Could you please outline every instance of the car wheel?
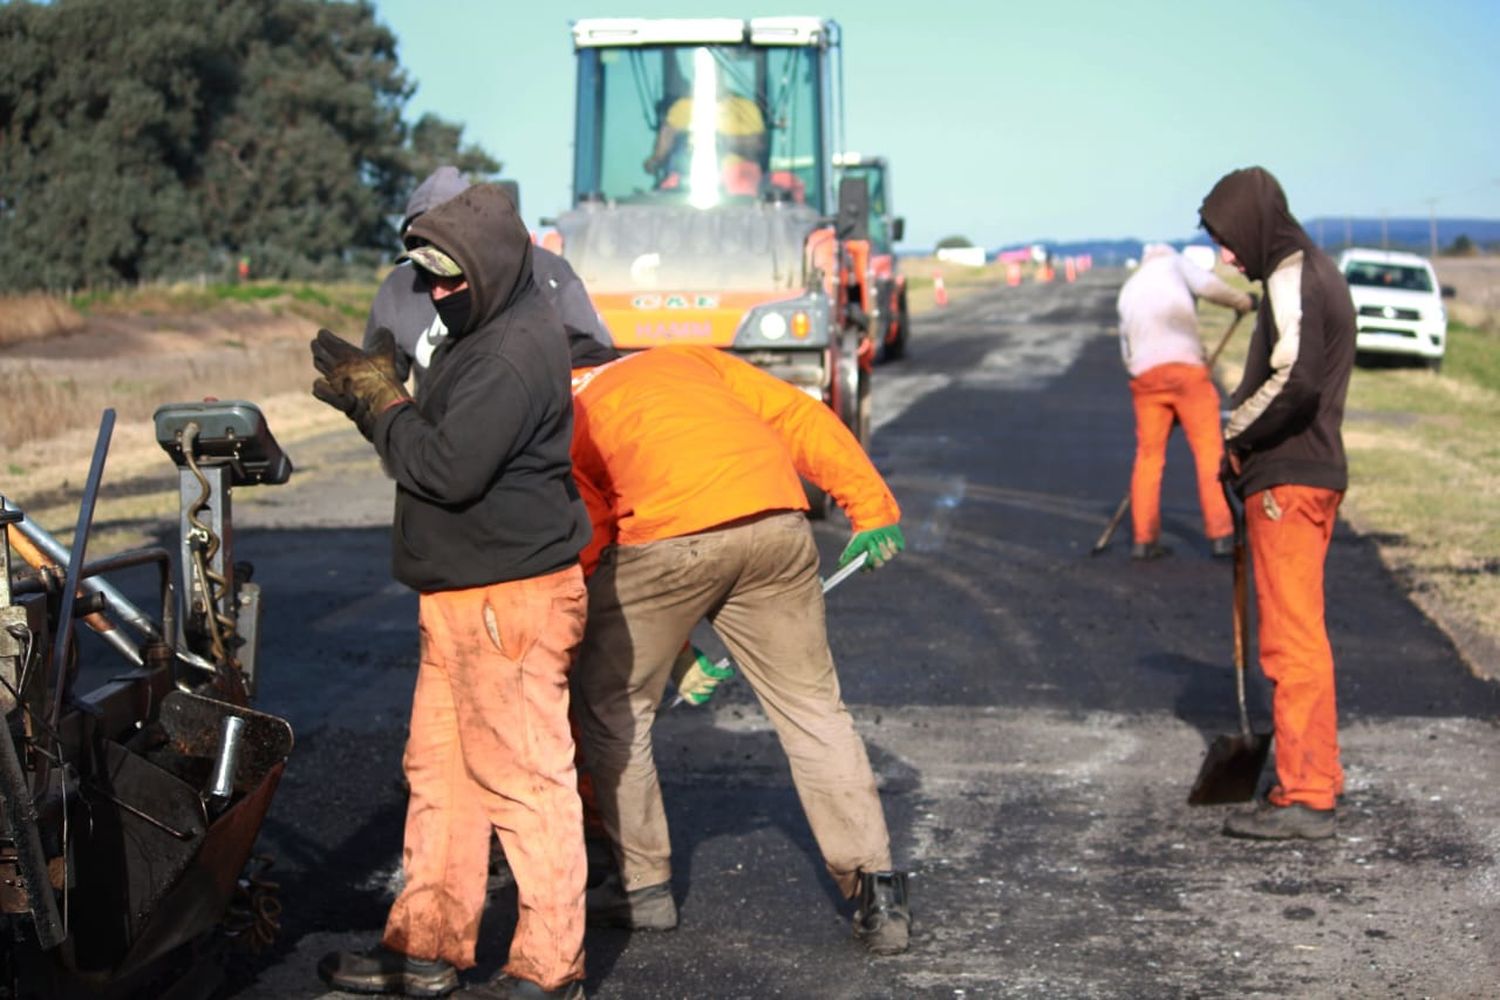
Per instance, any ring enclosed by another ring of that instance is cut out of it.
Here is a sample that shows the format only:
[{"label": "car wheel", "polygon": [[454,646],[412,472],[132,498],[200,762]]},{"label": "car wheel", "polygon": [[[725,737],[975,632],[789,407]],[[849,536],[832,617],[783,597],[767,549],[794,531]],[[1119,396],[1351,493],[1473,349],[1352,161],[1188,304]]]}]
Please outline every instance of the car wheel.
[{"label": "car wheel", "polygon": [[884,343],[884,359],[888,361],[902,358],[906,352],[907,341],[910,330],[910,320],[904,288],[900,296],[895,318],[897,326],[896,336]]}]

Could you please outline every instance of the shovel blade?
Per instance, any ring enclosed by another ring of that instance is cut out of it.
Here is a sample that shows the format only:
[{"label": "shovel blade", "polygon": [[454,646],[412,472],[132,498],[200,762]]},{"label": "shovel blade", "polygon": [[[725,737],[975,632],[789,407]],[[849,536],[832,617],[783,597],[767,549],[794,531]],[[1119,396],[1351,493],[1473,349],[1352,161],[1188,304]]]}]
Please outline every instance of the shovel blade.
[{"label": "shovel blade", "polygon": [[1247,737],[1241,734],[1217,736],[1210,746],[1188,797],[1189,805],[1212,805],[1250,801],[1255,795],[1271,743],[1271,735],[1257,733]]}]

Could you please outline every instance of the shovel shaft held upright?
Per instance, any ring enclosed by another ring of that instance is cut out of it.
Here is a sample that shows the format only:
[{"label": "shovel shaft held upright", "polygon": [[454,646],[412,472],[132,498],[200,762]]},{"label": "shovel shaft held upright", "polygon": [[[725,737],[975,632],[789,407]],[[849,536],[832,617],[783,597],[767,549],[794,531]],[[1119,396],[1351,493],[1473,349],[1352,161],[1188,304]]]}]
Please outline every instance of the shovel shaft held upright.
[{"label": "shovel shaft held upright", "polygon": [[1236,679],[1236,688],[1241,734],[1248,742],[1252,736],[1246,704],[1245,676],[1249,645],[1247,539],[1244,507],[1226,482],[1223,489],[1233,515],[1234,533],[1233,556],[1233,588],[1234,664]]}]

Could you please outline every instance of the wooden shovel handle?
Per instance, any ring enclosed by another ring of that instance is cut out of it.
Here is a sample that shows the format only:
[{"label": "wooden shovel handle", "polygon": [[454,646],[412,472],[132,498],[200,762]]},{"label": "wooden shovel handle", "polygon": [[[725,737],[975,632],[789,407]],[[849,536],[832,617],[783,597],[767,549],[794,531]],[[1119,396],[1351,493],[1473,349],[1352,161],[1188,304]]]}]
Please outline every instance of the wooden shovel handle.
[{"label": "wooden shovel handle", "polygon": [[[11,531],[9,535],[10,545],[25,562],[36,570],[61,572],[57,562],[48,556],[27,537],[19,531]],[[100,612],[93,612],[81,618],[94,632],[103,633],[114,630],[114,624]],[[83,596],[82,587],[78,596]]]}]

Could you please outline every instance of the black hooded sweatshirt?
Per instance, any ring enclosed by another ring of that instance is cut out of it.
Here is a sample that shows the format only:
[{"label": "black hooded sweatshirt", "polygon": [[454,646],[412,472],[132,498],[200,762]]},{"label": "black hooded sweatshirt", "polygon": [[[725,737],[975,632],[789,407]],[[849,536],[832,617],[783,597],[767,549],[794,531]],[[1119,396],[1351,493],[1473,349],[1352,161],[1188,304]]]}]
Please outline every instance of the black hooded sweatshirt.
[{"label": "black hooded sweatshirt", "polygon": [[1341,434],[1344,406],[1355,354],[1355,317],[1348,287],[1333,261],[1320,251],[1289,212],[1285,195],[1275,177],[1260,167],[1232,171],[1215,185],[1200,207],[1200,220],[1213,238],[1236,254],[1248,278],[1263,281],[1265,292],[1251,340],[1242,381],[1231,397],[1232,412],[1225,430],[1226,445],[1240,456],[1242,471],[1234,485],[1242,497],[1276,485],[1295,484],[1340,491],[1347,489],[1347,466]]},{"label": "black hooded sweatshirt", "polygon": [[471,289],[472,305],[463,329],[451,331],[435,351],[418,404],[399,405],[381,416],[375,427],[374,444],[398,486],[393,531],[393,573],[402,583],[423,592],[468,588],[541,575],[573,564],[590,535],[589,519],[572,478],[569,454],[572,429],[569,350],[560,320],[533,281],[530,239],[507,194],[497,185],[477,185],[422,215],[407,232],[408,247],[422,240],[444,251],[461,267]]}]

